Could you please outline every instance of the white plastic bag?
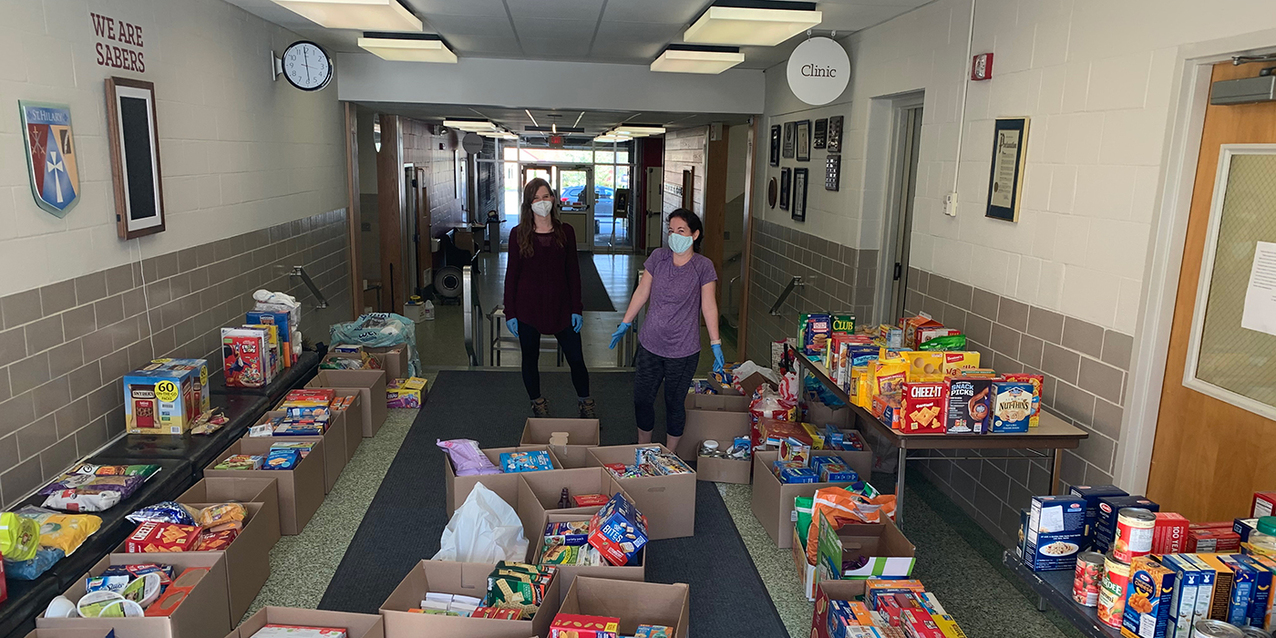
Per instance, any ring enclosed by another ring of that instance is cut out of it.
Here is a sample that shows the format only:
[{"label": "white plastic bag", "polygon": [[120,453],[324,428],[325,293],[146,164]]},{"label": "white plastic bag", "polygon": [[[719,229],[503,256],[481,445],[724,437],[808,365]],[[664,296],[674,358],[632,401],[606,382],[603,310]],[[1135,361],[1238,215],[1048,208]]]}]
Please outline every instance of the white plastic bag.
[{"label": "white plastic bag", "polygon": [[514,509],[493,492],[480,483],[475,486],[462,505],[457,508],[441,536],[439,552],[434,555],[432,560],[491,564],[502,560],[521,562],[525,561],[529,542],[524,536],[522,523]]}]

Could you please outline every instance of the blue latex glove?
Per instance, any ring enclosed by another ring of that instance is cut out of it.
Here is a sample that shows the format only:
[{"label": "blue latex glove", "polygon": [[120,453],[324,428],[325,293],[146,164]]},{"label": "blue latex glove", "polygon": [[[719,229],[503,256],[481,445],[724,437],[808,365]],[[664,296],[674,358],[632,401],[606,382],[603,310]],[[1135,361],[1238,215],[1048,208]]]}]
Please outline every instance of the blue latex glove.
[{"label": "blue latex glove", "polygon": [[724,357],[721,345],[719,344],[711,344],[711,347],[714,359],[713,372],[721,373],[725,371],[724,361]]},{"label": "blue latex glove", "polygon": [[575,332],[579,333],[583,326],[583,319],[582,315],[578,314],[571,314],[571,325]]},{"label": "blue latex glove", "polygon": [[518,336],[518,320],[514,318],[506,320],[506,324],[510,332],[516,337]]},{"label": "blue latex glove", "polygon": [[613,334],[610,344],[609,349],[614,349],[620,341],[623,335],[631,329],[632,325],[631,323],[621,323]]}]

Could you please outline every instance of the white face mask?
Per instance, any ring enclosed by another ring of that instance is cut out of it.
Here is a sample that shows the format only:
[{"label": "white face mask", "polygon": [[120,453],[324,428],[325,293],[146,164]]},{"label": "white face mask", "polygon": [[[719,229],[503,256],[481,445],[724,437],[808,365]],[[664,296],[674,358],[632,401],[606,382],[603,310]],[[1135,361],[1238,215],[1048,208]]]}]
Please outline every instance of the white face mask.
[{"label": "white face mask", "polygon": [[541,217],[545,217],[549,216],[553,208],[553,202],[548,200],[539,200],[541,201],[536,201],[531,204],[531,208],[535,215]]}]

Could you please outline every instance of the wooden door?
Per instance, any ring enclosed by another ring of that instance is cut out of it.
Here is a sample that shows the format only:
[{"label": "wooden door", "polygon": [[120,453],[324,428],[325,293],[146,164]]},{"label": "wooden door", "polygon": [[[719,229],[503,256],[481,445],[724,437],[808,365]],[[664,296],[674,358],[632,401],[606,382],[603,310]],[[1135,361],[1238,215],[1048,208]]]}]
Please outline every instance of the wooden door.
[{"label": "wooden door", "polygon": [[418,279],[421,288],[426,288],[432,283],[433,263],[431,224],[431,214],[426,183],[426,176],[424,168],[416,167],[414,181],[417,201],[414,240],[417,257]]},{"label": "wooden door", "polygon": [[[1276,490],[1276,422],[1183,386],[1183,379],[1220,154],[1222,144],[1276,144],[1276,102],[1207,107],[1190,210],[1150,472],[1147,496],[1160,504],[1162,511],[1176,511],[1195,521],[1229,520],[1250,514],[1251,496],[1255,490]],[[1229,61],[1214,66],[1212,81],[1257,76],[1264,64],[1233,65]]]}]

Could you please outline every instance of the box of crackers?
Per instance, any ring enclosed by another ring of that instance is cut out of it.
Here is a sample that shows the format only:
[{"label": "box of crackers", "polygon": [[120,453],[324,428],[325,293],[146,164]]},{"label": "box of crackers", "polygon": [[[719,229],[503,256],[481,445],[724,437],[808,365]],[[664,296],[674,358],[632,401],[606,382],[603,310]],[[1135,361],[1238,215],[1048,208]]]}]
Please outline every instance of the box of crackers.
[{"label": "box of crackers", "polygon": [[139,525],[126,541],[126,553],[175,552],[187,551],[194,545],[202,530],[200,527],[158,522],[146,521]]},{"label": "box of crackers", "polygon": [[618,492],[592,517],[588,542],[612,565],[623,566],[631,563],[648,540],[646,519],[636,508],[633,502],[623,492]]},{"label": "box of crackers", "polygon": [[903,384],[901,425],[904,433],[914,434],[925,433],[936,433],[941,434],[946,432],[944,413],[946,409],[947,385],[942,382],[908,382]]}]

